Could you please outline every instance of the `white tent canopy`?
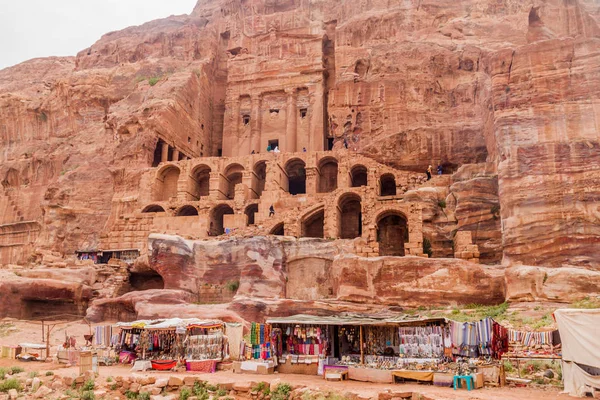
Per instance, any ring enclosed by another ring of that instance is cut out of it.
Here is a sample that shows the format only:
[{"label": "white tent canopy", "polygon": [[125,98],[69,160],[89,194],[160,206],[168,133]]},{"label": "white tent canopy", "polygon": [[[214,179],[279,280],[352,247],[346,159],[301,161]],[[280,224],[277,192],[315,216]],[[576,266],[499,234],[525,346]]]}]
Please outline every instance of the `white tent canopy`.
[{"label": "white tent canopy", "polygon": [[600,375],[592,375],[583,368],[600,369],[600,309],[559,309],[554,312],[562,343],[562,358],[563,378],[565,391],[573,396],[584,397],[586,392],[600,391]]}]

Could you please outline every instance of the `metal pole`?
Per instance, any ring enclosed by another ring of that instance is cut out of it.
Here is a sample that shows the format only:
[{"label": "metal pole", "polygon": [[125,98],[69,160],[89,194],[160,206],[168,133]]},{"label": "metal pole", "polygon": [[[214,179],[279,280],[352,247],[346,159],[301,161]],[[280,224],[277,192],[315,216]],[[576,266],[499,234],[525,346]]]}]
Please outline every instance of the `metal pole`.
[{"label": "metal pole", "polygon": [[43,344],[45,340],[44,333],[44,320],[41,321],[42,327],[42,342]]}]

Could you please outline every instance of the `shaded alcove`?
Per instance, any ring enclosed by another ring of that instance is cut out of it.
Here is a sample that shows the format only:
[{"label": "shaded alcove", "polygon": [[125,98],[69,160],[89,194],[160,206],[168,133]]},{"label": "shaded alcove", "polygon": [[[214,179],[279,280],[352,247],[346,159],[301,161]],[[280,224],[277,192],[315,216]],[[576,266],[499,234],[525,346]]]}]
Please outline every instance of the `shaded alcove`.
[{"label": "shaded alcove", "polygon": [[199,200],[202,196],[208,196],[210,192],[210,178],[211,168],[205,165],[199,165],[194,168],[191,174],[191,188],[190,192],[192,196],[195,200]]},{"label": "shaded alcove", "polygon": [[301,237],[324,238],[324,222],[325,218],[324,209],[321,209],[308,215],[303,219],[302,224],[302,230]]},{"label": "shaded alcove", "polygon": [[177,197],[177,189],[180,172],[179,168],[173,166],[169,166],[160,171],[158,176],[154,199],[158,201],[168,201],[173,197]]},{"label": "shaded alcove", "polygon": [[271,235],[284,236],[284,224],[283,222],[274,226],[272,230],[270,232]]},{"label": "shaded alcove", "polygon": [[196,216],[200,214],[198,214],[198,210],[196,207],[189,205],[185,205],[178,210],[175,215],[178,216]]},{"label": "shaded alcove", "polygon": [[260,161],[255,164],[253,170],[254,174],[253,175],[253,189],[256,194],[257,198],[260,198],[265,187],[266,181],[266,161]]},{"label": "shaded alcove", "polygon": [[351,186],[354,187],[366,186],[368,182],[367,173],[367,168],[362,165],[356,165],[351,170]]},{"label": "shaded alcove", "polygon": [[255,215],[258,211],[258,204],[251,204],[246,207],[245,212],[246,217],[247,215],[247,225],[254,225],[255,223]]},{"label": "shaded alcove", "polygon": [[361,199],[359,195],[352,193],[348,193],[340,197],[338,204],[338,234],[341,239],[351,239],[362,236],[362,214]]},{"label": "shaded alcove", "polygon": [[217,206],[211,210],[210,215],[209,236],[219,236],[225,234],[224,221],[224,215],[229,215],[234,214],[233,210],[228,204],[222,204]]},{"label": "shaded alcove", "polygon": [[152,213],[165,212],[164,208],[162,206],[158,205],[147,205],[142,211],[142,213]]},{"label": "shaded alcove", "polygon": [[286,174],[288,178],[288,189],[289,193],[293,195],[306,193],[306,173],[305,164],[303,160],[297,159],[292,159],[287,163],[285,168]]},{"label": "shaded alcove", "polygon": [[326,158],[321,160],[319,164],[319,180],[318,193],[327,193],[337,189],[338,163],[336,159],[332,158]]},{"label": "shaded alcove", "polygon": [[396,195],[396,184],[394,175],[390,174],[385,174],[380,177],[380,196],[392,196]]},{"label": "shaded alcove", "polygon": [[399,212],[394,211],[390,211],[381,215],[377,221],[377,240],[379,244],[379,254],[383,256],[405,256],[405,251],[404,245],[408,240],[408,226],[406,217]]},{"label": "shaded alcove", "polygon": [[130,272],[129,277],[129,281],[132,291],[137,291],[155,289],[164,289],[164,281],[162,277],[157,272],[150,270],[146,271],[140,272]]},{"label": "shaded alcove", "polygon": [[22,319],[32,320],[37,319],[54,320],[52,319],[69,320],[79,319],[85,316],[85,312],[87,308],[87,301],[77,302],[66,299],[23,299],[21,310]]},{"label": "shaded alcove", "polygon": [[227,167],[224,174],[227,181],[227,193],[226,195],[228,199],[233,199],[235,196],[235,187],[242,182],[244,167],[239,164],[232,164]]}]

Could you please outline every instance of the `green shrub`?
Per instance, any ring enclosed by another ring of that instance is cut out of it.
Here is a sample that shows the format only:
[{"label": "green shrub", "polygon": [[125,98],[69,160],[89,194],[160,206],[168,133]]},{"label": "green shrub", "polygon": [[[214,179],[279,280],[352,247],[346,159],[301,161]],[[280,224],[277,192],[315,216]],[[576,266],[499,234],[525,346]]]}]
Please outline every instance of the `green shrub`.
[{"label": "green shrub", "polygon": [[106,378],[106,382],[109,383],[113,381],[113,378],[110,376]]},{"label": "green shrub", "polygon": [[263,394],[268,395],[270,394],[270,386],[268,383],[264,382],[258,382],[252,389],[252,391],[258,392],[262,392]]},{"label": "green shrub", "polygon": [[132,400],[137,400],[138,398],[138,393],[127,390],[125,393],[126,398]]},{"label": "green shrub", "polygon": [[138,396],[138,400],[150,400],[150,393],[146,392],[140,392]]},{"label": "green shrub", "polygon": [[232,292],[236,292],[238,290],[240,283],[239,281],[228,281],[226,287],[227,285],[227,289]]},{"label": "green shrub", "polygon": [[196,381],[193,386],[192,391],[193,395],[197,397],[200,400],[208,400],[210,396],[206,388],[206,382],[202,382]]},{"label": "green shrub", "polygon": [[24,369],[18,366],[14,366],[10,367],[12,374],[16,374],[21,373],[25,371]]},{"label": "green shrub", "polygon": [[218,390],[218,386],[210,384],[206,384],[206,386],[205,386],[208,391],[212,392],[216,392]]},{"label": "green shrub", "polygon": [[32,371],[29,373],[29,377],[32,378],[34,378],[38,376],[40,374],[36,371]]},{"label": "green shrub", "polygon": [[432,249],[431,243],[429,239],[427,238],[423,238],[423,253],[428,255],[431,258],[433,254]]},{"label": "green shrub", "polygon": [[47,371],[45,375],[48,376],[53,376],[54,374],[54,372],[52,371]]},{"label": "green shrub", "polygon": [[0,368],[0,380],[4,379],[4,378],[8,373],[11,370],[4,368]]},{"label": "green shrub", "polygon": [[288,400],[290,395],[291,390],[291,386],[287,383],[279,383],[273,392],[271,392],[271,400]]},{"label": "green shrub", "polygon": [[216,393],[217,396],[219,397],[223,397],[223,396],[227,395],[227,391],[225,389],[221,388],[219,388]]},{"label": "green shrub", "polygon": [[89,390],[81,392],[81,396],[80,399],[83,400],[95,400],[95,396],[93,391]]},{"label": "green shrub", "polygon": [[442,209],[446,208],[446,201],[444,200],[438,200],[438,206]]},{"label": "green shrub", "polygon": [[13,378],[0,382],[0,392],[7,392],[12,389],[19,391],[23,390],[22,389],[21,384],[17,379]]},{"label": "green shrub", "polygon": [[504,368],[506,373],[511,373],[515,371],[515,369],[513,365],[510,360],[505,360],[503,364],[504,364]]},{"label": "green shrub", "polygon": [[93,379],[89,379],[84,383],[82,387],[82,391],[93,391],[95,387],[95,384]]},{"label": "green shrub", "polygon": [[110,385],[110,390],[117,390],[118,387],[116,383],[114,383]]},{"label": "green shrub", "polygon": [[148,79],[148,82],[150,86],[153,86],[160,81],[161,78],[157,76],[156,77],[152,77]]},{"label": "green shrub", "polygon": [[188,400],[189,396],[190,398],[192,394],[189,388],[183,388],[180,393],[179,398],[179,400]]}]

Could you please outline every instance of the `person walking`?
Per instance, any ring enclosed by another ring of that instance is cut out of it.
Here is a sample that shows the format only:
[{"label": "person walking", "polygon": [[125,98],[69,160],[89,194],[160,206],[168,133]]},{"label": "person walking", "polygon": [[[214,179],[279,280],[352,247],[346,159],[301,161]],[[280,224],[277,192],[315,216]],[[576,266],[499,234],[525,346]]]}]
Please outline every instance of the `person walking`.
[{"label": "person walking", "polygon": [[272,150],[272,148],[270,144],[269,143],[266,149],[267,152],[271,152]]},{"label": "person walking", "polygon": [[269,217],[274,216],[275,214],[274,206],[272,204],[269,208]]},{"label": "person walking", "polygon": [[437,173],[438,175],[442,175],[443,173],[443,168],[441,164],[440,163],[437,167]]},{"label": "person walking", "polygon": [[431,181],[432,173],[432,165],[429,165],[426,171],[427,177],[428,182],[430,179]]}]

